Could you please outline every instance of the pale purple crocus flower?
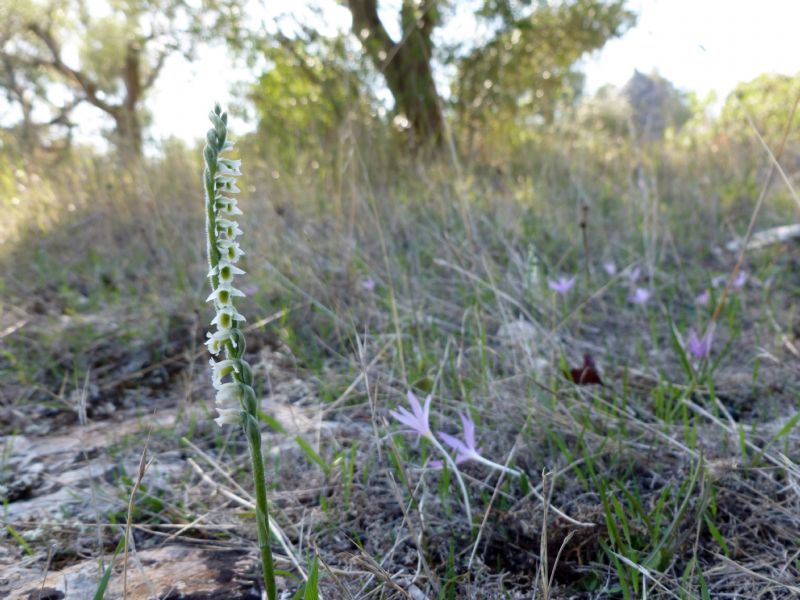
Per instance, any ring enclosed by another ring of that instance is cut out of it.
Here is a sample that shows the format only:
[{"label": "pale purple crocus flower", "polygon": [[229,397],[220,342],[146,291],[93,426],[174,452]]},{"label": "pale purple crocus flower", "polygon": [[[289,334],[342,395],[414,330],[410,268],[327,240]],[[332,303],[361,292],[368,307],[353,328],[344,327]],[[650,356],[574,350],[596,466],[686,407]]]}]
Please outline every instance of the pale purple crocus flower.
[{"label": "pale purple crocus flower", "polygon": [[479,448],[476,447],[475,432],[475,424],[470,418],[463,414],[459,413],[463,429],[463,440],[444,432],[437,432],[442,441],[456,451],[456,456],[455,463],[460,464],[464,462],[472,460],[514,476],[520,476],[520,472],[509,468],[494,462],[482,456]]},{"label": "pale purple crocus flower", "polygon": [[701,306],[707,306],[710,301],[710,292],[706,289],[700,294],[695,298],[695,303]]},{"label": "pale purple crocus flower", "polygon": [[572,288],[576,280],[576,276],[569,278],[562,276],[556,280],[548,279],[548,287],[555,292],[561,295],[566,295]]},{"label": "pale purple crocus flower", "polygon": [[391,415],[402,424],[408,427],[410,431],[428,440],[451,466],[461,491],[468,523],[472,524],[472,518],[468,495],[464,481],[458,470],[455,462],[432,433],[429,422],[431,395],[427,395],[423,406],[410,389],[406,394],[412,411],[408,411],[405,407],[398,407],[398,411],[390,411]]},{"label": "pale purple crocus flower", "polygon": [[[740,270],[737,274],[732,283],[732,289],[740,289],[745,285],[749,278],[749,274],[745,270]],[[730,275],[720,275],[713,278],[711,281],[713,287],[719,287],[725,285]]]},{"label": "pale purple crocus flower", "polygon": [[427,439],[433,439],[433,435],[429,423],[430,405],[432,397],[428,394],[422,406],[412,391],[408,390],[407,397],[413,412],[409,412],[405,407],[399,406],[397,411],[389,411],[392,416],[402,424],[406,426],[413,432]]},{"label": "pale purple crocus flower", "polygon": [[375,289],[376,283],[373,278],[369,278],[362,279],[360,283],[361,287],[365,290],[371,292]]},{"label": "pale purple crocus flower", "polygon": [[444,432],[439,432],[440,439],[457,452],[456,459],[456,463],[462,462],[472,459],[480,453],[476,447],[475,436],[475,423],[462,413],[459,413],[463,428],[464,434],[464,441]]},{"label": "pale purple crocus flower", "polygon": [[648,303],[652,296],[652,291],[646,288],[638,287],[631,293],[629,297],[629,301],[634,304],[642,306]]},{"label": "pale purple crocus flower", "polygon": [[610,260],[603,263],[603,268],[609,277],[615,276],[617,272],[617,266],[613,260]]},{"label": "pale purple crocus flower", "polygon": [[712,324],[701,338],[694,329],[690,330],[686,343],[685,348],[695,359],[699,361],[708,358],[710,354],[714,335],[714,328]]}]

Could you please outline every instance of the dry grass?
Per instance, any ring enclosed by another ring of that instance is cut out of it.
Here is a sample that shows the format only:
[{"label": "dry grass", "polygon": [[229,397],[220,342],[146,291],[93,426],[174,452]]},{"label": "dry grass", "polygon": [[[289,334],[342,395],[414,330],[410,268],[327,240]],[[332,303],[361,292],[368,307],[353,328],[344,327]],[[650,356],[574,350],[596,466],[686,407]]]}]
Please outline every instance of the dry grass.
[{"label": "dry grass", "polygon": [[[704,201],[721,174],[699,183],[693,162],[662,149],[643,154],[631,178],[632,150],[622,145],[605,158],[575,142],[568,161],[560,151],[537,157],[529,173],[489,174],[468,167],[459,181],[447,165],[386,167],[387,155],[354,145],[336,169],[291,176],[246,163],[245,236],[250,354],[264,398],[267,462],[278,564],[300,578],[311,556],[319,556],[325,598],[795,598],[800,574],[800,491],[796,298],[800,283],[800,251],[790,244],[767,247],[747,257],[748,284],[730,297],[721,315],[711,369],[693,374],[683,369],[669,322],[681,330],[706,323],[714,307],[694,303],[712,276],[729,272],[737,257],[722,248],[732,232],[744,232],[749,214],[740,204]],[[151,413],[169,414],[168,424],[153,432],[149,451],[170,468],[143,483],[131,512],[140,568],[129,576],[147,578],[149,553],[172,545],[201,547],[208,569],[228,573],[215,584],[231,597],[245,597],[255,584],[255,542],[243,436],[210,424],[211,397],[203,349],[205,283],[197,163],[177,153],[134,174],[109,170],[102,161],[34,178],[26,172],[26,192],[4,233],[2,399],[5,432],[31,439],[71,427],[77,419],[76,393],[87,379],[89,421],[118,423],[139,417],[143,426],[95,453],[129,469],[110,476],[119,497],[108,502],[108,516],[123,512]],[[458,410],[474,417],[483,454],[528,473],[525,481],[499,477],[476,464],[463,465],[480,534],[476,540],[465,523],[459,494],[442,472],[424,467],[430,448],[396,432],[387,411],[402,402],[407,388],[434,395],[435,430],[455,431]],[[61,552],[59,570],[97,558],[97,547],[82,543],[93,517],[80,512],[69,522],[53,511],[46,520]],[[19,518],[5,522],[28,540],[30,570],[44,569],[48,546],[32,521]],[[564,378],[563,366],[578,366],[586,352],[596,358],[605,386],[578,386]],[[639,264],[654,299],[645,307],[630,305],[626,266]],[[776,189],[767,198],[762,224],[786,222],[792,214]],[[554,298],[545,280],[560,273],[579,273],[579,283],[567,299]],[[6,493],[10,506],[38,496],[44,484],[35,481],[25,490]],[[9,530],[6,553],[11,561],[26,552]],[[583,202],[590,202],[585,254],[579,219]],[[8,480],[26,463],[10,451]],[[612,258],[621,274],[609,278],[601,267]],[[119,534],[110,517],[105,550]],[[377,282],[372,292],[361,286],[366,277]],[[221,561],[220,551],[242,551]]]}]

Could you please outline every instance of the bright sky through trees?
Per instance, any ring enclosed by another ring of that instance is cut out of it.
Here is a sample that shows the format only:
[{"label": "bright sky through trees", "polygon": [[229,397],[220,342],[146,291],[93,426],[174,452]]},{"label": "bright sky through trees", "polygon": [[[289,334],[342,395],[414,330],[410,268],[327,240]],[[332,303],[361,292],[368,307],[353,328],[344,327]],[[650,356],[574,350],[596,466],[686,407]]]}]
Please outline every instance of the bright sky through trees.
[{"label": "bright sky through trees", "polygon": [[[750,0],[631,0],[630,6],[640,14],[637,25],[618,40],[611,40],[603,50],[586,60],[584,65],[589,93],[607,83],[622,85],[636,69],[648,73],[655,70],[682,89],[696,92],[702,97],[713,90],[721,101],[737,82],[751,79],[763,72],[800,73],[800,45],[795,29],[800,21],[800,0],[765,0],[755,3]],[[203,122],[210,98],[227,104],[231,95],[220,94],[220,90],[246,78],[246,73],[234,68],[224,47],[200,50],[197,62],[189,64],[177,57],[172,57],[149,100],[155,119],[151,132],[157,139],[173,136],[188,140],[196,136],[197,124]],[[474,23],[467,13],[451,21],[440,34],[443,38],[454,39],[474,30]],[[331,0],[324,0],[319,4],[327,6],[326,19],[332,26],[349,27],[349,12]],[[295,3],[291,0],[268,2],[266,21],[273,15],[285,12]],[[393,2],[384,2],[388,14],[397,10]]]},{"label": "bright sky through trees", "polygon": [[682,89],[694,91],[703,96],[714,90],[722,99],[738,82],[749,80],[764,72],[791,74],[800,73],[800,43],[797,36],[797,25],[800,21],[800,2],[793,0],[762,0],[756,3],[749,0],[631,0],[630,5],[639,15],[638,24],[618,40],[612,40],[595,56],[585,62],[588,89],[592,91],[606,83],[622,85],[636,69],[648,73],[655,70]]}]

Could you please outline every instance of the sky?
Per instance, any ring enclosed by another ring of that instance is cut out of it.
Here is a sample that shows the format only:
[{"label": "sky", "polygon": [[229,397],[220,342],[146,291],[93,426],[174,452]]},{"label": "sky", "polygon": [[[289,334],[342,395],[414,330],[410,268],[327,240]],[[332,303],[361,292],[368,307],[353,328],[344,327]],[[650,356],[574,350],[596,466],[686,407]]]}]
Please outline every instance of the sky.
[{"label": "sky", "polygon": [[[589,94],[605,84],[623,85],[637,69],[646,73],[656,71],[683,90],[696,92],[702,97],[713,91],[720,101],[741,81],[747,81],[764,72],[791,74],[800,73],[800,37],[796,31],[800,20],[800,0],[629,0],[629,6],[639,14],[638,23],[619,39],[608,42],[604,48],[585,58],[582,64]],[[176,56],[168,62],[148,103],[154,114],[152,137],[162,139],[174,136],[190,142],[205,128],[205,116],[214,100],[227,104],[231,99],[230,87],[236,82],[247,78],[247,72],[236,66],[223,46],[202,49],[198,60],[190,64]],[[477,0],[453,0],[459,3],[460,15],[438,34],[444,39],[456,39],[460,36],[481,37],[468,10]],[[349,27],[349,12],[332,0],[319,0],[318,5],[325,7],[326,22],[332,27]],[[298,4],[292,0],[263,0],[265,6],[262,18],[268,28],[275,16]],[[388,16],[395,13],[398,0],[382,0],[381,5]],[[234,121],[231,126],[240,131],[250,129],[247,124]],[[391,17],[387,16],[386,21],[391,34]]]},{"label": "sky", "polygon": [[639,15],[638,24],[619,39],[609,41],[603,49],[584,62],[588,90],[592,91],[606,83],[623,85],[635,69],[648,73],[655,70],[684,90],[697,92],[702,98],[712,90],[722,99],[738,82],[749,80],[764,72],[800,74],[800,38],[797,27],[800,22],[800,0],[635,0],[629,4]]}]

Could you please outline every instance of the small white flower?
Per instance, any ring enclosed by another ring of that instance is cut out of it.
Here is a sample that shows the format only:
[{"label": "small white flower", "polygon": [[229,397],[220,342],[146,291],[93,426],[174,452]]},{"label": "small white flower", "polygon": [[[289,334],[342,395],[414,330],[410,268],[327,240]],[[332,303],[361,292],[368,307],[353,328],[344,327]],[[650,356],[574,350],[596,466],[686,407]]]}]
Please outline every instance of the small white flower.
[{"label": "small white flower", "polygon": [[244,214],[238,207],[235,199],[225,198],[226,202],[218,203],[217,211],[219,216],[226,218],[230,218]]},{"label": "small white flower", "polygon": [[225,259],[231,263],[237,262],[241,256],[245,254],[241,249],[238,243],[234,242],[232,244],[224,248],[221,248],[220,251],[222,255]]},{"label": "small white flower", "polygon": [[206,342],[208,349],[211,354],[219,354],[219,352],[223,347],[225,343],[229,341],[233,344],[234,348],[236,347],[236,339],[232,337],[229,329],[224,331],[220,330],[213,333],[207,333],[208,339]]},{"label": "small white flower", "polygon": [[208,349],[211,354],[216,356],[222,349],[222,344],[223,342],[219,339],[212,337],[205,342],[205,344],[208,348]]},{"label": "small white flower", "polygon": [[236,184],[234,179],[229,177],[223,177],[217,180],[218,186],[218,190],[225,193],[229,194],[233,194],[240,193],[241,191]]},{"label": "small white flower", "polygon": [[230,383],[226,383],[216,386],[217,392],[216,391],[215,402],[219,408],[228,409],[241,406],[239,405],[242,393],[241,388],[241,384],[237,382],[232,382]]},{"label": "small white flower", "polygon": [[227,383],[217,386],[217,391],[215,399],[219,416],[215,420],[219,426],[226,424],[237,424],[241,423],[241,384],[235,382],[231,383]]},{"label": "small white flower", "polygon": [[218,274],[221,283],[228,283],[232,282],[235,275],[241,275],[246,272],[225,260],[221,260],[214,274]]},{"label": "small white flower", "polygon": [[216,211],[223,210],[233,210],[238,204],[236,198],[225,196],[219,191],[215,194],[214,203],[214,207]]},{"label": "small white flower", "polygon": [[223,348],[225,343],[230,340],[235,344],[235,342],[231,337],[230,330],[221,331],[221,330],[213,333],[214,334],[208,333],[207,335],[208,339],[205,343],[212,355],[217,355]]},{"label": "small white flower", "polygon": [[237,425],[241,424],[241,409],[218,409],[219,416],[213,420],[221,427],[226,424]]},{"label": "small white flower", "polygon": [[227,236],[227,240],[231,241],[243,233],[236,222],[227,219],[219,218],[216,223],[218,232],[220,232]]},{"label": "small white flower", "polygon": [[236,370],[234,361],[225,359],[215,362],[212,358],[209,362],[212,368],[212,381],[215,389],[219,389],[222,386],[221,379],[230,374]]},{"label": "small white flower", "polygon": [[218,171],[219,175],[226,176],[241,176],[240,166],[241,168],[241,160],[223,159],[218,159]]},{"label": "small white flower", "polygon": [[214,301],[218,306],[232,306],[232,299],[235,297],[245,297],[245,294],[241,291],[235,288],[228,282],[221,282],[218,288],[207,297],[206,302]]},{"label": "small white flower", "polygon": [[236,321],[246,321],[245,317],[240,314],[234,307],[230,306],[231,307],[223,307],[218,310],[217,314],[211,322],[212,325],[216,325],[220,331],[227,331],[234,327]]}]

